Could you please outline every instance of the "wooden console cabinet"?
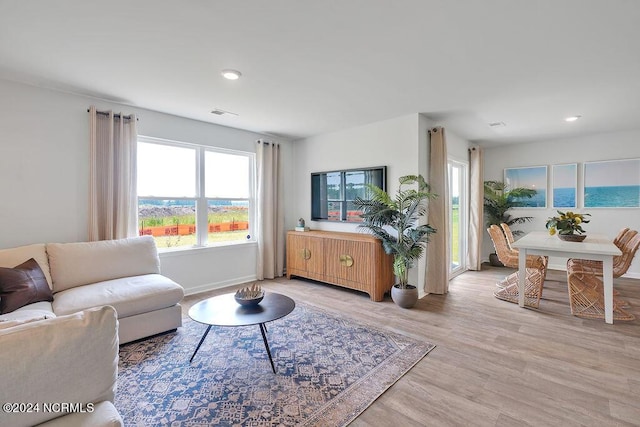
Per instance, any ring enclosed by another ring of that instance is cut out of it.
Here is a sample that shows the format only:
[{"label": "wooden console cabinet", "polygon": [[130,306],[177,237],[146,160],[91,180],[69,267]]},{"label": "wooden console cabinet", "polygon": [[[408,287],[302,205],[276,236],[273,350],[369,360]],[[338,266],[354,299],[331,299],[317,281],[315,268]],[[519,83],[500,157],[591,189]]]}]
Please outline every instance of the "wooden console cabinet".
[{"label": "wooden console cabinet", "polygon": [[393,272],[393,257],[385,253],[380,241],[371,235],[355,233],[320,231],[308,231],[304,232],[288,231],[287,236],[287,278],[294,276],[302,277],[320,281],[368,293],[372,301],[382,301],[385,293],[389,291],[394,283],[395,278]]}]

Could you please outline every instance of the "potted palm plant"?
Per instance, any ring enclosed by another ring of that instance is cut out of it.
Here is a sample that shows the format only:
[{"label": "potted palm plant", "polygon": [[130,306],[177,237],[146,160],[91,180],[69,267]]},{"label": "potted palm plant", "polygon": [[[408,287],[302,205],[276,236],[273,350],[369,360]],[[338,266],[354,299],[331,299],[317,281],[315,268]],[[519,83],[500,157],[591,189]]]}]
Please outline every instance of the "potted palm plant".
[{"label": "potted palm plant", "polygon": [[396,304],[404,308],[410,308],[417,302],[418,296],[417,287],[408,283],[409,270],[422,255],[431,234],[436,233],[435,229],[428,224],[418,225],[418,220],[427,213],[427,201],[437,196],[430,192],[429,186],[421,175],[408,175],[399,178],[399,186],[394,198],[375,185],[367,185],[367,198],[356,198],[354,205],[362,211],[361,215],[363,222],[359,227],[364,228],[380,240],[386,253],[394,256],[393,269],[398,281],[392,288],[391,295]]},{"label": "potted palm plant", "polygon": [[[515,217],[508,213],[511,208],[524,206],[523,200],[532,198],[537,194],[537,190],[521,187],[509,189],[503,181],[484,181],[484,209],[486,220],[486,227],[493,225],[499,225],[505,222],[511,229],[514,224],[521,224],[531,220],[534,218],[529,216]],[[503,266],[494,252],[490,256],[490,264],[496,266]],[[523,233],[519,230],[513,230],[513,234],[517,236]]]}]

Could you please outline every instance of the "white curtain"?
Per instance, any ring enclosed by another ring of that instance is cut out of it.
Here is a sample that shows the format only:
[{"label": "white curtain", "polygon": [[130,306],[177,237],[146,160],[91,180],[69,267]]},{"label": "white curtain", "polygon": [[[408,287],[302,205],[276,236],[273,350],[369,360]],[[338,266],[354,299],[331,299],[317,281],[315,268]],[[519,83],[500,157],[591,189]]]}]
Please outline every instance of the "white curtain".
[{"label": "white curtain", "polygon": [[266,141],[258,140],[256,153],[257,163],[257,222],[256,226],[258,245],[256,276],[258,280],[272,279],[283,275],[285,246],[284,239],[284,214],[282,204],[282,182],[280,168],[280,148],[279,144]]},{"label": "white curtain", "polygon": [[482,238],[484,233],[483,208],[484,187],[483,182],[483,153],[480,147],[473,147],[469,149],[470,175],[469,187],[470,191],[470,214],[469,219],[468,242],[467,267],[471,270],[481,271]]},{"label": "white curtain", "polygon": [[438,231],[431,236],[427,249],[427,263],[426,278],[424,290],[428,293],[443,294],[448,293],[450,261],[449,228],[448,207],[449,203],[448,164],[446,141],[443,127],[436,127],[429,130],[430,139],[429,182],[431,192],[438,195],[435,199],[430,200],[428,210],[428,223]]},{"label": "white curtain", "polygon": [[136,164],[137,132],[135,115],[126,116],[122,114],[115,114],[111,111],[107,112],[99,112],[92,105],[89,109],[90,123],[90,159],[89,222],[88,241],[118,239],[137,235]]}]

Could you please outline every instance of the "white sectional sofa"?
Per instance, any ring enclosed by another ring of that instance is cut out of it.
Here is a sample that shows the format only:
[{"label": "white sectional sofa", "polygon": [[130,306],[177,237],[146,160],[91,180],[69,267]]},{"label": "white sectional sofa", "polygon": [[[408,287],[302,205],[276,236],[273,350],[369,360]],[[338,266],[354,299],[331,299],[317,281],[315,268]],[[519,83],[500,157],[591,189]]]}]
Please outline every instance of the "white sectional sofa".
[{"label": "white sectional sofa", "polygon": [[118,362],[118,342],[116,313],[112,307],[104,306],[69,315],[19,324],[15,320],[10,328],[4,323],[0,323],[0,400],[3,406],[0,410],[0,426],[22,427],[35,425],[51,427],[92,427],[123,426],[122,418],[113,403],[116,386]]},{"label": "white sectional sofa", "polygon": [[[0,267],[4,267],[3,272],[11,274],[19,266],[33,258],[40,267],[53,296],[52,301],[45,301],[41,292],[28,304],[4,314],[0,314],[0,322],[17,322],[54,317],[73,313],[93,307],[108,305],[115,307],[119,323],[119,340],[121,344],[180,327],[182,314],[179,303],[185,294],[182,287],[160,273],[160,263],[154,240],[150,235],[125,239],[93,242],[36,244],[14,248],[0,250]],[[5,302],[15,302],[14,296],[4,298],[0,294],[0,310]],[[29,292],[22,292],[19,297],[29,299]],[[33,270],[24,270],[29,275],[34,275]]]}]

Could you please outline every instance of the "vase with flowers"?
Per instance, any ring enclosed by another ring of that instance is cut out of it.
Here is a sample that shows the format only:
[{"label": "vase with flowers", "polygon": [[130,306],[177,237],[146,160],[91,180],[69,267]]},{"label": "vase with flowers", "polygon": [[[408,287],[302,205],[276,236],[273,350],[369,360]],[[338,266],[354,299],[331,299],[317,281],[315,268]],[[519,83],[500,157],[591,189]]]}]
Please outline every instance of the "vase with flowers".
[{"label": "vase with flowers", "polygon": [[580,242],[586,238],[585,230],[582,228],[582,224],[588,223],[591,221],[585,217],[591,216],[588,214],[575,213],[570,211],[564,212],[557,210],[559,216],[549,217],[545,225],[550,235],[554,235],[557,233],[560,239],[568,241],[576,241]]}]

